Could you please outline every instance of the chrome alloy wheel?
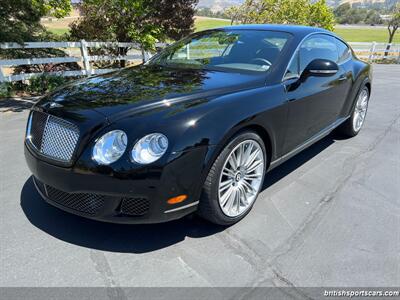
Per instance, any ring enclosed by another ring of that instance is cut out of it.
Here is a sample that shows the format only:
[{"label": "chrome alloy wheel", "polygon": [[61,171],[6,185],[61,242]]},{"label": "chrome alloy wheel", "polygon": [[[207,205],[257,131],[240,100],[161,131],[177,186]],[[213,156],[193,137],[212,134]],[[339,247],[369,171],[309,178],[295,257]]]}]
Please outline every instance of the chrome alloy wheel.
[{"label": "chrome alloy wheel", "polygon": [[358,132],[361,128],[364,122],[366,116],[368,105],[369,95],[368,91],[365,87],[360,93],[358,97],[357,101],[353,115],[353,128],[355,132]]},{"label": "chrome alloy wheel", "polygon": [[257,196],[263,181],[265,166],[263,151],[259,143],[253,140],[245,140],[235,147],[228,156],[223,166],[219,181],[218,192],[219,204],[224,214],[230,217],[236,217],[247,211],[251,206]]}]

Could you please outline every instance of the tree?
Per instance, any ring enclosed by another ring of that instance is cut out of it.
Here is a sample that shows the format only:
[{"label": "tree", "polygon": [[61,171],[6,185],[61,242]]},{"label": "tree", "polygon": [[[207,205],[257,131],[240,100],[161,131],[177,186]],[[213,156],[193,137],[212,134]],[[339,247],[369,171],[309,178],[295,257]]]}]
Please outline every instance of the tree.
[{"label": "tree", "polygon": [[40,23],[41,18],[46,15],[51,15],[59,18],[68,15],[71,10],[71,4],[70,0],[0,0],[0,42],[15,42],[22,43],[25,41],[33,41],[39,38],[41,34],[45,34],[45,30]]},{"label": "tree", "polygon": [[335,22],[334,16],[332,10],[326,5],[326,1],[324,0],[320,0],[310,5],[309,10],[309,15],[310,17],[308,21],[308,25],[313,26],[324,28],[333,31]]},{"label": "tree", "polygon": [[382,21],[380,17],[380,9],[377,7],[370,7],[369,9],[353,7],[348,3],[345,3],[340,5],[334,9],[334,14],[337,22],[341,24],[356,24],[362,22],[366,24],[380,24]]},{"label": "tree", "polygon": [[373,25],[374,24],[381,24],[382,22],[379,12],[376,10],[371,10],[373,9],[369,10],[365,18],[364,22],[367,24]]},{"label": "tree", "polygon": [[232,6],[226,9],[225,9],[224,13],[231,21],[231,25],[232,25],[238,21],[240,17],[240,10],[238,6]]},{"label": "tree", "polygon": [[[81,6],[81,10],[83,17],[76,21],[70,25],[71,31],[70,38],[74,40],[83,39],[94,41],[104,41],[135,42],[141,45],[144,50],[154,49],[156,41],[165,41],[168,39],[179,39],[193,31],[195,6],[199,0],[88,0],[84,0]],[[126,55],[130,48],[125,47],[103,47],[99,49],[90,48],[89,50],[91,55]],[[107,63],[102,61],[94,63],[99,67],[108,67],[118,65],[124,67],[125,61]]]},{"label": "tree", "polygon": [[164,41],[169,38],[172,39],[179,39],[192,31],[194,23],[193,19],[195,8],[198,0],[88,0],[84,0],[82,4],[82,10],[83,18],[71,24],[71,36],[74,38],[94,40],[129,42],[136,42],[141,44],[146,49],[151,49],[157,41]]},{"label": "tree", "polygon": [[[0,0],[0,42],[16,42],[22,44],[25,42],[55,40],[55,37],[44,28],[40,23],[41,18],[45,16],[53,16],[60,18],[69,14],[71,10],[71,0]],[[0,57],[17,59],[22,58],[49,57],[67,56],[64,51],[57,49],[23,49],[0,49]],[[79,69],[78,63],[59,63],[57,64],[43,64],[23,65],[13,68],[13,73],[48,72]]]},{"label": "tree", "polygon": [[385,56],[387,56],[390,49],[390,45],[393,41],[394,36],[400,25],[400,4],[398,3],[393,9],[391,18],[388,22],[387,26],[389,34],[389,38],[387,47],[385,52]]},{"label": "tree", "polygon": [[287,24],[296,24],[322,27],[329,30],[333,30],[335,21],[334,20],[334,16],[330,8],[326,4],[325,0],[320,0],[312,3],[308,0],[246,0],[243,5],[237,8],[239,12],[239,21],[244,24],[249,23],[264,23]]}]

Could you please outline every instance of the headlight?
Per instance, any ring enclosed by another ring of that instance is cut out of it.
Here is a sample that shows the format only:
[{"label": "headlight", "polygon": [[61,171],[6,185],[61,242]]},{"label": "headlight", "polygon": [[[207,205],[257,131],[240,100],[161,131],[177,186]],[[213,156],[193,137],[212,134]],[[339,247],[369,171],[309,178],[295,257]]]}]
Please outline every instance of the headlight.
[{"label": "headlight", "polygon": [[131,154],[133,160],[138,163],[143,164],[148,164],[153,162],[159,159],[166,151],[168,147],[168,140],[166,136],[160,133],[154,133],[145,136],[138,141],[133,148]]},{"label": "headlight", "polygon": [[126,149],[127,143],[127,136],[124,131],[118,130],[113,130],[103,135],[96,143],[93,149],[92,158],[98,163],[102,165],[107,165],[112,163],[118,160],[122,156]]}]

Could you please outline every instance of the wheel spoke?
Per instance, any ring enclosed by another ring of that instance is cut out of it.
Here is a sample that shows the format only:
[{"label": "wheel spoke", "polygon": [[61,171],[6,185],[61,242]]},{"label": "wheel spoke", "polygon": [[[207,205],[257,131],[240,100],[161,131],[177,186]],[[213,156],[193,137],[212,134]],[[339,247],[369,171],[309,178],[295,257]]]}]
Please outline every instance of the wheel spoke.
[{"label": "wheel spoke", "polygon": [[368,102],[366,98],[365,100],[363,100],[361,104],[361,108],[362,110],[366,110]]},{"label": "wheel spoke", "polygon": [[252,185],[245,180],[243,182],[243,186],[247,189],[249,193],[253,194],[256,193],[256,192]]},{"label": "wheel spoke", "polygon": [[261,165],[262,161],[261,159],[254,161],[251,166],[248,167],[246,171],[248,173],[250,173],[254,171],[254,169],[255,171],[257,167]]},{"label": "wheel spoke", "polygon": [[242,202],[244,206],[247,206],[248,204],[246,192],[244,186],[241,186],[239,187],[241,191],[243,196],[243,200]]},{"label": "wheel spoke", "polygon": [[243,157],[243,152],[244,154],[243,148],[243,144],[241,144],[237,150],[236,161],[237,167],[240,167],[242,163]]},{"label": "wheel spoke", "polygon": [[237,192],[236,189],[231,189],[233,190],[229,198],[227,210],[230,212],[232,210],[236,197]]},{"label": "wheel spoke", "polygon": [[237,191],[237,194],[236,199],[237,197],[236,210],[238,214],[240,212],[240,208],[241,200],[242,192],[240,188],[240,186]]},{"label": "wheel spoke", "polygon": [[229,179],[225,181],[220,184],[220,188],[219,189],[220,193],[221,193],[231,186],[232,182],[233,184],[233,179]]},{"label": "wheel spoke", "polygon": [[245,152],[244,157],[243,164],[246,164],[250,157],[252,149],[253,149],[253,145],[251,142],[250,145],[249,143]]},{"label": "wheel spoke", "polygon": [[262,175],[260,174],[254,173],[252,174],[246,174],[244,177],[245,180],[252,180],[257,179],[262,177]]},{"label": "wheel spoke", "polygon": [[234,187],[230,187],[220,199],[221,206],[224,207],[226,205],[232,194],[234,189],[232,188]]},{"label": "wheel spoke", "polygon": [[232,170],[226,167],[225,167],[222,172],[222,175],[224,175],[230,178],[233,178],[235,174],[234,173]]},{"label": "wheel spoke", "polygon": [[237,161],[236,156],[234,152],[233,151],[229,159],[229,162],[232,168],[232,169],[236,170],[237,168],[237,163],[236,163]]},{"label": "wheel spoke", "polygon": [[258,150],[257,148],[249,157],[247,161],[246,162],[245,167],[248,168],[254,161],[257,157],[260,152],[259,148]]}]

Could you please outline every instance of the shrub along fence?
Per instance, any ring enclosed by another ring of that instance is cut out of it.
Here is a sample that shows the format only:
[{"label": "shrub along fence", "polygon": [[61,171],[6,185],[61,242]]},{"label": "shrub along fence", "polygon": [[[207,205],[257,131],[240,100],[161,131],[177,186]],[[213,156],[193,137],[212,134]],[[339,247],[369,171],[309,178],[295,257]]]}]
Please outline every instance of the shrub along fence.
[{"label": "shrub along fence", "polygon": [[[46,73],[46,75],[55,75],[67,77],[82,76],[88,76],[96,74],[103,74],[119,69],[115,68],[98,69],[94,67],[92,62],[101,61],[131,61],[139,63],[144,62],[150,58],[151,54],[143,50],[139,44],[134,43],[112,42],[87,42],[83,40],[79,42],[28,42],[23,45],[15,43],[4,43],[0,44],[0,49],[43,49],[47,48],[58,49],[67,49],[70,55],[63,57],[32,58],[14,59],[6,59],[0,60],[0,82],[8,82],[23,81],[44,74],[42,73],[31,73],[9,74],[13,67],[29,65],[69,63],[77,63],[81,66],[81,70],[75,70],[51,72]],[[391,63],[400,63],[400,44],[372,43],[360,43],[349,43],[360,58],[372,62],[382,60]],[[99,48],[102,47],[122,47],[130,49],[127,55],[121,56],[100,55],[90,56],[88,50],[91,47]],[[166,45],[160,43],[155,46],[162,47]]]}]

